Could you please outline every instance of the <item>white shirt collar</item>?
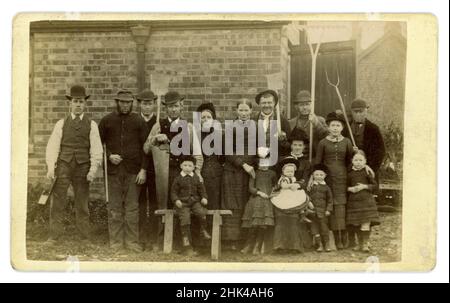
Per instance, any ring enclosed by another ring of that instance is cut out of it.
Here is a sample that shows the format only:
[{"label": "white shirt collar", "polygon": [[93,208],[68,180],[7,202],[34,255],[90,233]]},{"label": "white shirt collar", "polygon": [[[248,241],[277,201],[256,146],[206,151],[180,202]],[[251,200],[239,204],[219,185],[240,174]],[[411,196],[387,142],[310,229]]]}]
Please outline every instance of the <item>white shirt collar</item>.
[{"label": "white shirt collar", "polygon": [[194,172],[192,172],[188,174],[182,171],[181,170],[180,175],[184,177],[188,175],[192,177],[194,177]]},{"label": "white shirt collar", "polygon": [[[76,118],[76,115],[72,113],[71,114],[72,120]],[[83,119],[84,113],[83,113],[79,115],[81,121]]]},{"label": "white shirt collar", "polygon": [[318,184],[325,185],[326,185],[326,182],[324,181],[313,181],[314,186],[315,185],[320,185]]},{"label": "white shirt collar", "polygon": [[147,118],[141,111],[141,115],[143,119],[147,122],[152,119],[152,118],[154,114],[153,113]]},{"label": "white shirt collar", "polygon": [[271,118],[273,115],[273,111],[271,114],[267,115],[261,111],[260,113],[262,118],[265,120]]},{"label": "white shirt collar", "polygon": [[180,119],[180,117],[178,117],[178,118],[174,120],[169,117],[168,116],[168,120],[171,124],[173,122],[178,123]]}]

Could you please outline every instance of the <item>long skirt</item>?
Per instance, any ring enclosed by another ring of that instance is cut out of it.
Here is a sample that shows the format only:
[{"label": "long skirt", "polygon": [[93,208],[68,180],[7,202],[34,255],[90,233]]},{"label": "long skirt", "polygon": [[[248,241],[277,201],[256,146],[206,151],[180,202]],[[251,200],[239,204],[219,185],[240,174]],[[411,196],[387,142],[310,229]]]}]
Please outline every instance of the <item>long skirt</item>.
[{"label": "long skirt", "polygon": [[300,221],[299,214],[287,212],[274,207],[275,224],[273,239],[273,249],[296,250],[299,252],[304,252],[308,248],[312,247],[312,239],[306,224]]},{"label": "long skirt", "polygon": [[371,192],[365,190],[357,193],[350,194],[347,204],[347,211],[346,220],[347,225],[359,225],[370,222],[372,226],[380,224],[376,203]]}]

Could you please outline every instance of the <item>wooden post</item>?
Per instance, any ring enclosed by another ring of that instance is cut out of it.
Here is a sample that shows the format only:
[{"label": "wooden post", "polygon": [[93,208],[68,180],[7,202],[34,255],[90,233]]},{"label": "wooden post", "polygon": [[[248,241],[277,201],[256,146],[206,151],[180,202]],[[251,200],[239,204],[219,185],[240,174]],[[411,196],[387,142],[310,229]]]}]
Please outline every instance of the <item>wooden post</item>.
[{"label": "wooden post", "polygon": [[173,248],[173,244],[174,218],[174,210],[170,209],[161,209],[155,211],[156,216],[157,215],[162,215],[162,221],[164,224],[164,238],[163,251],[165,254],[169,254],[172,252]]},{"label": "wooden post", "polygon": [[208,210],[206,215],[212,215],[213,217],[212,239],[211,248],[211,258],[216,261],[220,259],[221,251],[221,231],[222,219],[222,215],[232,215],[232,211],[230,210]]}]

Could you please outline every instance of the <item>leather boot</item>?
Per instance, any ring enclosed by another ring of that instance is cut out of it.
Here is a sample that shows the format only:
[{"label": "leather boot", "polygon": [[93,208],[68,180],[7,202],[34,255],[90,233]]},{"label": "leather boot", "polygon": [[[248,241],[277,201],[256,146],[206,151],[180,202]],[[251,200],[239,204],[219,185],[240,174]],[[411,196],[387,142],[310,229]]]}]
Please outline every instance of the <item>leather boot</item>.
[{"label": "leather boot", "polygon": [[354,251],[358,251],[362,250],[362,246],[363,240],[362,231],[358,229],[357,228],[356,233],[358,241],[358,245],[355,245],[353,249]]},{"label": "leather boot", "polygon": [[206,228],[207,224],[206,218],[204,218],[204,221],[202,218],[201,223],[201,228],[200,232],[202,237],[206,240],[211,240],[211,236],[208,232]]},{"label": "leather boot", "polygon": [[253,251],[253,255],[257,255],[261,254],[261,251],[264,240],[264,229],[258,229],[257,233],[256,242]]},{"label": "leather boot", "polygon": [[369,243],[370,231],[361,231],[362,236],[362,240],[361,251],[366,252],[370,252]]},{"label": "leather boot", "polygon": [[344,248],[348,248],[349,246],[349,240],[348,233],[347,229],[345,229],[341,231],[341,239],[343,247]]},{"label": "leather boot", "polygon": [[334,236],[335,240],[336,248],[339,250],[343,249],[343,247],[341,235],[341,231],[333,231]]},{"label": "leather boot", "polygon": [[253,249],[255,245],[256,235],[255,231],[252,227],[248,232],[247,239],[246,243],[244,247],[240,252],[243,254],[247,254],[251,252]]},{"label": "leather boot", "polygon": [[324,249],[321,237],[320,235],[316,235],[314,238],[316,243],[316,248],[317,246],[316,251],[319,252],[323,252]]},{"label": "leather boot", "polygon": [[351,225],[347,227],[348,239],[348,247],[352,249],[356,246],[356,231],[354,226]]},{"label": "leather boot", "polygon": [[326,252],[331,252],[331,249],[329,241],[329,236],[327,233],[326,235],[322,235],[321,238],[323,245],[325,253]]}]

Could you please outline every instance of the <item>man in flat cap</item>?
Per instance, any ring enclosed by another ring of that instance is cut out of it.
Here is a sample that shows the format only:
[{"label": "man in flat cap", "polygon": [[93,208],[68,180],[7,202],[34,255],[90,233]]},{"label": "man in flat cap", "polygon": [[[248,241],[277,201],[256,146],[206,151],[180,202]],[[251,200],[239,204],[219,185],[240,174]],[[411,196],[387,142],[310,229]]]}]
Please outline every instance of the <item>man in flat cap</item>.
[{"label": "man in flat cap", "polygon": [[[311,112],[311,96],[309,91],[305,90],[300,90],[297,94],[294,100],[294,105],[297,111],[297,116],[290,120],[289,121],[291,129],[299,128],[304,131],[307,135],[309,141],[310,132],[310,128],[313,127],[313,155],[318,142],[322,139],[328,134],[328,129],[324,117],[318,116]],[[309,145],[305,146],[304,154],[307,155],[309,152]]]},{"label": "man in flat cap", "polygon": [[143,152],[142,147],[148,135],[147,125],[140,115],[132,112],[134,97],[130,90],[120,90],[115,98],[116,110],[102,118],[99,125],[100,136],[106,147],[108,178],[108,188],[110,200],[108,204],[108,218],[110,247],[114,252],[126,248],[134,252],[142,252],[142,247],[138,244],[139,230],[139,196],[142,184],[146,182],[146,171],[148,167],[148,158]]},{"label": "man in flat cap", "polygon": [[63,222],[64,211],[67,204],[67,193],[69,185],[72,184],[74,191],[74,203],[76,218],[76,226],[83,239],[91,239],[88,207],[89,191],[89,183],[93,181],[97,170],[101,164],[103,151],[97,124],[85,115],[86,102],[90,96],[86,95],[85,88],[79,85],[73,85],[70,90],[70,95],[66,95],[70,108],[70,114],[57,122],[49,139],[46,150],[47,177],[52,180],[56,177],[53,192],[53,198],[50,208],[50,233],[46,244],[54,244],[64,231]]},{"label": "man in flat cap", "polygon": [[[149,153],[146,181],[143,185],[139,197],[139,242],[144,246],[146,250],[150,248],[151,245],[156,243],[156,236],[158,228],[158,220],[154,213],[157,208],[155,177],[155,170],[151,153]],[[147,124],[147,129],[151,130],[156,122],[156,115],[154,114],[155,108],[155,102],[158,97],[150,90],[146,89],[139,93],[136,97],[140,111],[141,116]]]},{"label": "man in flat cap", "polygon": [[[350,124],[357,147],[365,152],[367,159],[367,165],[370,166],[378,178],[378,171],[381,165],[385,155],[385,147],[383,138],[378,126],[369,120],[367,118],[368,110],[368,106],[365,100],[357,98],[351,103],[351,119]],[[349,137],[349,132],[345,129],[343,135]]]},{"label": "man in flat cap", "polygon": [[[259,124],[261,120],[266,136],[266,147],[269,147],[270,141],[270,120],[276,122],[277,116],[275,113],[275,108],[279,100],[278,95],[275,91],[270,89],[261,92],[256,95],[255,99],[256,103],[260,106],[260,111],[252,118]],[[281,120],[281,131],[278,135],[278,157],[284,156],[290,152],[290,146],[288,141],[288,137],[290,134],[291,129],[288,120],[280,114]]]}]

